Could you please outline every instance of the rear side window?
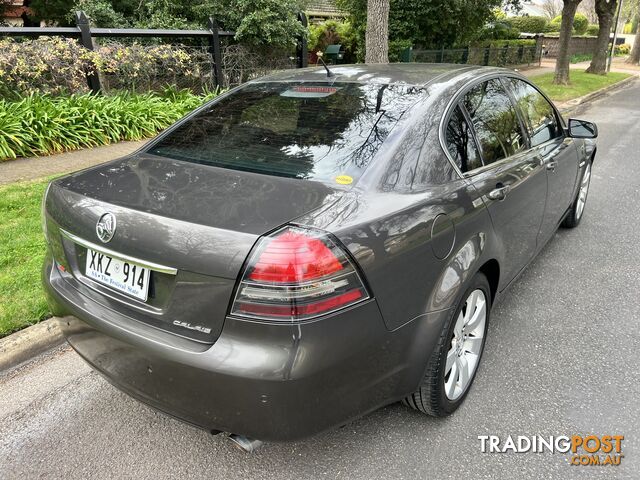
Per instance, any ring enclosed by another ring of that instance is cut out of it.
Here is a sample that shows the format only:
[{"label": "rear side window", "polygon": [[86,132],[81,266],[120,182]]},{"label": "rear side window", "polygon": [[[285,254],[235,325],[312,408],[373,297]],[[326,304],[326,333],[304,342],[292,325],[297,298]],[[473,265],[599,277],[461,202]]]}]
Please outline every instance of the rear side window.
[{"label": "rear side window", "polygon": [[514,107],[506,91],[498,79],[494,79],[476,86],[467,93],[463,101],[472,121],[485,165],[490,164],[524,150],[525,146],[521,127]]},{"label": "rear side window", "polygon": [[351,183],[358,178],[370,163],[384,141],[409,108],[425,94],[424,88],[407,85],[364,84],[340,82],[319,84],[284,82],[249,83],[234,93],[213,103],[166,135],[149,149],[148,153],[180,160],[271,175],[331,182]]},{"label": "rear side window", "polygon": [[557,137],[562,136],[562,130],[559,125],[555,112],[552,106],[540,92],[528,83],[518,79],[510,78],[509,80],[517,103],[526,120],[532,147],[534,147]]},{"label": "rear side window", "polygon": [[482,166],[482,162],[470,129],[468,124],[459,106],[454,109],[447,125],[446,132],[446,143],[448,152],[462,172],[466,172],[478,168]]}]

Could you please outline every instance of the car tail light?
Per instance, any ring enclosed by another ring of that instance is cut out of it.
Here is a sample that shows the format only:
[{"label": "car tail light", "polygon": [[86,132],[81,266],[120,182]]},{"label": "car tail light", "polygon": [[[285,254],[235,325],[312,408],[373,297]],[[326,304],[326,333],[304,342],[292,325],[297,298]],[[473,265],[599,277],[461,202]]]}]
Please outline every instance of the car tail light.
[{"label": "car tail light", "polygon": [[270,235],[261,239],[251,255],[237,290],[231,313],[238,316],[277,321],[290,321],[303,320],[327,314],[370,298],[369,294],[354,266],[345,252],[329,234],[297,226],[288,226]]}]

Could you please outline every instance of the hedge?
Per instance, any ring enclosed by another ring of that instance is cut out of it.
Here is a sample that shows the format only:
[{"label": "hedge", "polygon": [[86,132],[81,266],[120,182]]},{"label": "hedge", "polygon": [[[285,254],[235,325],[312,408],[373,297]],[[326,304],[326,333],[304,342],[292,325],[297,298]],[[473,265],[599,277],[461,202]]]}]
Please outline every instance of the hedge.
[{"label": "hedge", "polygon": [[85,94],[55,97],[49,95],[33,94],[15,101],[0,100],[0,160],[49,154],[87,147],[93,147],[123,140],[139,140],[156,134],[207,100],[214,97],[215,93],[198,96],[186,91],[170,89],[161,94],[150,93],[142,94],[121,93],[108,96]]},{"label": "hedge", "polygon": [[521,32],[530,33],[543,33],[548,31],[549,27],[549,22],[546,17],[538,16],[516,16],[508,19],[509,24]]}]

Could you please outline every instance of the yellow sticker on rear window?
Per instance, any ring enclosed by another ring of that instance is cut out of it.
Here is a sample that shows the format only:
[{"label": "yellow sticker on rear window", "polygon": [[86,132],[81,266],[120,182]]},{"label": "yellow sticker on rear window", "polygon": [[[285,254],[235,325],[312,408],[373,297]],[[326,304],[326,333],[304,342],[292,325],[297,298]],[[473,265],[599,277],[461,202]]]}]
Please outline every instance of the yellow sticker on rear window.
[{"label": "yellow sticker on rear window", "polygon": [[343,185],[349,185],[349,184],[353,183],[353,179],[351,176],[345,175],[340,175],[335,178],[336,183]]}]

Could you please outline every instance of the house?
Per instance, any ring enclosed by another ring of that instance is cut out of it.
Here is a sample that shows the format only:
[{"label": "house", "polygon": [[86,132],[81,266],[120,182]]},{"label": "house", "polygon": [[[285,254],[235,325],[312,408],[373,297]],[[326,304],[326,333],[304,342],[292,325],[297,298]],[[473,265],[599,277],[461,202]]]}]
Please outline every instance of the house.
[{"label": "house", "polygon": [[0,23],[6,24],[10,26],[22,27],[23,26],[40,26],[40,22],[35,22],[30,19],[32,12],[28,5],[31,0],[0,0],[3,4],[0,8]]},{"label": "house", "polygon": [[305,12],[310,23],[320,23],[324,21],[334,19],[339,20],[346,17],[347,13],[338,8],[333,0],[312,0],[308,2]]}]

